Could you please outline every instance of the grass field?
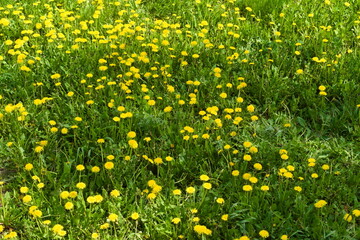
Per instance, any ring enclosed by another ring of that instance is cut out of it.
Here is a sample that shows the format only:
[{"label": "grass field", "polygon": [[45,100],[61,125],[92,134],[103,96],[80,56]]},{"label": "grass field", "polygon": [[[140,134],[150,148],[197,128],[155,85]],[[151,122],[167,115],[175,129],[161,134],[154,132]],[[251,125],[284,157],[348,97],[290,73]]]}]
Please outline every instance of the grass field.
[{"label": "grass field", "polygon": [[313,239],[358,240],[360,236],[360,3],[356,0],[140,0],[0,0],[0,239],[151,239],[158,240],[179,239],[252,240],[256,239],[307,240]]}]

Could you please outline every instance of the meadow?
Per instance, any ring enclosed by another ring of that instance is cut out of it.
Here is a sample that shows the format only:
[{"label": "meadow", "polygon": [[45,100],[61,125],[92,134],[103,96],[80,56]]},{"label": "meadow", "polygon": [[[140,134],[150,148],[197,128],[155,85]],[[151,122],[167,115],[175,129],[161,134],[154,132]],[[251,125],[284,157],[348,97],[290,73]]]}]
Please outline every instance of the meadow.
[{"label": "meadow", "polygon": [[0,0],[0,239],[40,240],[45,239],[133,239],[244,240],[277,239],[309,240],[313,239],[360,240],[360,2],[355,0],[62,0]]}]

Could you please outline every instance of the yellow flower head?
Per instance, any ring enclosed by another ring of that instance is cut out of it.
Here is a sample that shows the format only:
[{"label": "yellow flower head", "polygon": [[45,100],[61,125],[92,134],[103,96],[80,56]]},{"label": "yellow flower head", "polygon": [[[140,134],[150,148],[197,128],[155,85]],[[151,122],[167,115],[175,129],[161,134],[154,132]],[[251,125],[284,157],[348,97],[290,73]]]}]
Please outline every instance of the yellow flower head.
[{"label": "yellow flower head", "polygon": [[111,191],[110,194],[112,197],[116,197],[120,196],[120,191],[119,191],[115,189]]},{"label": "yellow flower head", "polygon": [[297,71],[296,69],[296,74],[300,75],[303,74],[304,70],[303,72],[303,69],[298,69]]},{"label": "yellow flower head", "polygon": [[317,208],[321,208],[325,206],[326,204],[327,206],[327,202],[324,200],[320,200],[318,201],[313,205]]},{"label": "yellow flower head", "polygon": [[136,140],[131,139],[131,140],[128,141],[129,146],[133,149],[134,149],[138,148],[138,144]]},{"label": "yellow flower head", "polygon": [[41,146],[36,146],[34,150],[36,153],[39,153],[43,151],[45,149]]},{"label": "yellow flower head", "polygon": [[174,191],[173,189],[173,194],[176,195],[181,195],[181,190],[179,189],[175,189]]},{"label": "yellow flower head", "polygon": [[194,227],[194,231],[198,233],[199,234],[211,235],[212,233],[212,231],[205,226],[203,225],[195,225]]},{"label": "yellow flower head", "polygon": [[26,164],[24,168],[25,168],[26,171],[29,171],[33,169],[33,164],[29,163],[27,164]]},{"label": "yellow flower head", "polygon": [[67,202],[64,206],[66,210],[72,210],[74,208],[74,204],[71,202]]},{"label": "yellow flower head", "polygon": [[360,210],[358,209],[354,209],[352,212],[352,214],[356,217],[360,217]]},{"label": "yellow flower head", "polygon": [[204,183],[203,184],[202,186],[206,189],[209,190],[212,188],[212,184],[210,183],[206,183],[208,182]]},{"label": "yellow flower head", "polygon": [[84,165],[80,164],[76,166],[76,170],[79,171],[83,171],[85,169]]},{"label": "yellow flower head", "polygon": [[110,170],[114,168],[114,163],[109,161],[110,162],[106,162],[104,165],[104,168],[108,170]]},{"label": "yellow flower head", "polygon": [[195,188],[193,187],[188,187],[187,186],[186,191],[188,194],[193,194],[195,192]]},{"label": "yellow flower head", "polygon": [[136,212],[135,212],[131,214],[131,218],[134,220],[137,220],[139,218],[139,214]]},{"label": "yellow flower head", "polygon": [[113,213],[111,213],[110,215],[109,213],[108,219],[109,221],[114,222],[118,220],[118,215]]},{"label": "yellow flower head", "polygon": [[82,182],[80,182],[76,184],[76,187],[79,189],[85,189],[86,188],[86,184]]},{"label": "yellow flower head", "polygon": [[253,189],[251,185],[244,185],[243,188],[244,191],[252,191]]},{"label": "yellow flower head", "polygon": [[61,75],[57,73],[55,74],[54,74],[50,76],[52,80],[53,79],[58,79],[62,76]]},{"label": "yellow flower head", "polygon": [[32,201],[32,197],[29,195],[25,195],[22,200],[24,203],[30,203],[28,202]]},{"label": "yellow flower head", "polygon": [[181,222],[181,219],[179,218],[173,218],[171,221],[172,223],[177,224]]},{"label": "yellow flower head", "polygon": [[263,238],[268,238],[269,236],[269,232],[265,230],[261,230],[259,233],[259,235]]},{"label": "yellow flower head", "polygon": [[206,175],[201,175],[200,178],[201,181],[208,181],[210,178]]},{"label": "yellow flower head", "polygon": [[343,218],[345,221],[349,222],[353,221],[351,220],[353,219],[351,214],[346,213]]}]

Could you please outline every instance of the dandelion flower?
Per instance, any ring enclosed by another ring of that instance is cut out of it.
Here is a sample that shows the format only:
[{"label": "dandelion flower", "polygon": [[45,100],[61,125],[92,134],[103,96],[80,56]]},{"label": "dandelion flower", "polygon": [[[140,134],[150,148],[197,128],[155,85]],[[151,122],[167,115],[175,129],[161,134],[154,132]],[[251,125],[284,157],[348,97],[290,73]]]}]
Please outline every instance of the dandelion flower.
[{"label": "dandelion flower", "polygon": [[257,170],[262,170],[262,165],[260,163],[256,163],[252,166]]},{"label": "dandelion flower", "polygon": [[113,213],[109,214],[109,215],[107,219],[112,222],[114,222],[118,220],[118,216],[119,215]]},{"label": "dandelion flower", "polygon": [[177,189],[173,190],[173,195],[181,195],[181,190],[180,189]]},{"label": "dandelion flower", "polygon": [[100,237],[101,236],[97,233],[92,233],[91,237],[92,239],[96,239]]},{"label": "dandelion flower", "polygon": [[66,210],[72,210],[74,208],[74,204],[71,202],[67,202],[64,207],[65,207]]},{"label": "dandelion flower", "polygon": [[18,236],[16,232],[12,231],[10,231],[10,232],[5,235],[4,234],[4,239],[16,238]]},{"label": "dandelion flower", "polygon": [[72,198],[76,198],[78,194],[76,191],[72,191],[69,193],[69,197]]},{"label": "dandelion flower", "polygon": [[248,105],[247,107],[247,111],[251,113],[255,111],[255,107],[252,105]]},{"label": "dandelion flower", "polygon": [[243,156],[243,160],[247,161],[251,161],[252,159],[251,155],[246,154]]},{"label": "dandelion flower", "polygon": [[356,209],[355,208],[352,212],[352,214],[356,217],[360,217],[360,210]]},{"label": "dandelion flower", "polygon": [[321,91],[325,91],[326,89],[326,87],[322,85],[321,85],[317,88]]},{"label": "dandelion flower", "polygon": [[41,146],[36,146],[34,150],[36,153],[39,153],[43,151],[45,149]]},{"label": "dandelion flower", "polygon": [[79,171],[83,171],[85,169],[84,165],[80,164],[76,166],[76,170]]},{"label": "dandelion flower", "polygon": [[150,193],[147,195],[147,199],[152,200],[153,200],[158,196],[154,193]]},{"label": "dandelion flower", "polygon": [[33,165],[31,163],[27,163],[29,164],[26,164],[24,168],[25,168],[26,171],[31,171],[33,169]]},{"label": "dandelion flower", "polygon": [[181,219],[179,218],[173,218],[171,221],[172,223],[177,224],[181,222]]},{"label": "dandelion flower", "polygon": [[24,203],[30,203],[28,202],[32,201],[32,197],[29,195],[25,195],[22,200]]},{"label": "dandelion flower", "polygon": [[27,187],[21,187],[20,190],[21,193],[27,193],[29,190],[29,188]]},{"label": "dandelion flower", "polygon": [[212,188],[212,184],[210,183],[206,183],[208,182],[204,183],[203,184],[202,186],[206,189],[209,190]]},{"label": "dandelion flower", "polygon": [[67,134],[68,133],[68,129],[66,128],[62,128],[61,131],[62,134]]},{"label": "dandelion flower", "polygon": [[227,214],[225,214],[221,216],[221,219],[224,221],[228,221],[228,219],[229,215]]},{"label": "dandelion flower", "polygon": [[325,206],[326,204],[327,206],[327,202],[324,200],[320,200],[318,201],[313,205],[317,208],[321,208]]},{"label": "dandelion flower", "polygon": [[201,175],[200,178],[201,181],[208,181],[210,178],[206,175]]},{"label": "dandelion flower", "polygon": [[211,235],[212,233],[212,231],[205,226],[203,225],[195,225],[194,227],[194,231],[198,233],[199,234]]},{"label": "dandelion flower", "polygon": [[259,233],[259,235],[263,238],[268,238],[269,236],[269,232],[265,230],[261,230]]},{"label": "dandelion flower", "polygon": [[345,221],[350,222],[351,222],[353,218],[352,217],[350,214],[346,213],[343,218]]},{"label": "dandelion flower", "polygon": [[249,192],[247,191],[252,191],[253,189],[251,185],[244,185],[243,188],[243,190]]},{"label": "dandelion flower", "polygon": [[131,214],[131,218],[134,220],[137,220],[139,218],[139,214],[136,212],[135,212]]},{"label": "dandelion flower", "polygon": [[110,192],[110,196],[115,197],[119,197],[120,195],[120,191],[119,191],[115,189]]},{"label": "dandelion flower", "polygon": [[239,240],[249,240],[251,239],[247,236],[243,236],[238,239]]},{"label": "dandelion flower", "polygon": [[193,187],[187,187],[186,190],[187,193],[192,194],[195,192],[195,188]]},{"label": "dandelion flower", "polygon": [[303,74],[304,70],[303,72],[303,69],[298,69],[297,71],[296,69],[296,74],[300,75]]},{"label": "dandelion flower", "polygon": [[319,177],[318,174],[314,173],[310,175],[312,176],[311,177],[315,179]]},{"label": "dandelion flower", "polygon": [[104,165],[105,169],[110,170],[114,168],[114,163],[112,162],[106,162]]},{"label": "dandelion flower", "polygon": [[138,148],[138,144],[136,140],[131,139],[131,140],[128,141],[129,146],[133,149],[134,149]]},{"label": "dandelion flower", "polygon": [[76,184],[76,187],[79,189],[85,189],[86,188],[86,184],[82,182],[80,182]]},{"label": "dandelion flower", "polygon": [[243,143],[243,146],[246,148],[250,148],[252,145],[252,143],[247,141]]}]

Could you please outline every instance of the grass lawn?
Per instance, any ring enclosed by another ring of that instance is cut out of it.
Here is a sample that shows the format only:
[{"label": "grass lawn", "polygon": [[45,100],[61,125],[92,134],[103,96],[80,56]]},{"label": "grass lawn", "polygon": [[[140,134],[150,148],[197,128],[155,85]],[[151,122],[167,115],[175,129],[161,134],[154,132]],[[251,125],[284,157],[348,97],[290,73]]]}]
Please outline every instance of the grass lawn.
[{"label": "grass lawn", "polygon": [[323,240],[360,240],[360,2],[356,0],[223,0],[0,0],[0,239],[42,240],[47,239],[117,239],[256,240],[264,239]]}]

